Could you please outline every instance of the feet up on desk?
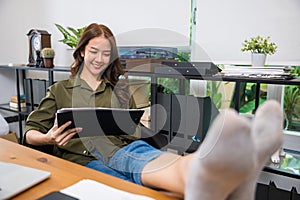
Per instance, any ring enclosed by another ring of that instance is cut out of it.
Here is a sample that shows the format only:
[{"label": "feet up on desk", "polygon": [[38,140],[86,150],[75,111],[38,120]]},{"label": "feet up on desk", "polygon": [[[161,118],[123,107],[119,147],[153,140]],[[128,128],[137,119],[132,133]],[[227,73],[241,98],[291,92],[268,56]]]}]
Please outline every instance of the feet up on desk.
[{"label": "feet up on desk", "polygon": [[234,110],[228,110],[221,113],[213,123],[205,139],[200,147],[195,154],[192,161],[187,184],[185,190],[185,199],[199,199],[203,200],[210,199],[254,199],[256,179],[261,170],[266,162],[275,151],[279,148],[282,143],[283,138],[282,127],[283,115],[280,105],[275,101],[268,101],[258,109],[254,118],[251,123],[248,119],[238,115]]}]

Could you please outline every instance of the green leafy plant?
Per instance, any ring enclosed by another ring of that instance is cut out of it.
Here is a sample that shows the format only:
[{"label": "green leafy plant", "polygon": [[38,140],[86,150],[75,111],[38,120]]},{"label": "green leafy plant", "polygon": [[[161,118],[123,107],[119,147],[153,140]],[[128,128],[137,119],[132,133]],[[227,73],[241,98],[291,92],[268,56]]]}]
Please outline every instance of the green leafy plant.
[{"label": "green leafy plant", "polygon": [[64,37],[65,38],[58,41],[61,42],[67,45],[72,48],[75,48],[78,42],[81,35],[85,29],[87,27],[77,28],[68,27],[64,28],[62,25],[56,24],[55,25],[62,34],[63,34]]},{"label": "green leafy plant", "polygon": [[177,55],[177,60],[183,62],[191,61],[190,60],[191,52],[187,51],[179,51]]},{"label": "green leafy plant", "polygon": [[159,88],[158,87],[159,92],[165,93],[168,94],[175,94],[179,93],[179,79],[173,78],[158,78],[158,82]]},{"label": "green leafy plant", "polygon": [[257,37],[253,37],[248,40],[249,39],[244,40],[242,49],[241,50],[242,52],[246,51],[250,51],[252,53],[256,53],[267,54],[271,55],[275,53],[277,49],[277,45],[273,42],[269,42],[270,36],[264,38],[259,35]]},{"label": "green leafy plant", "polygon": [[[300,129],[300,86],[294,85],[286,85],[284,91],[284,107],[285,115],[287,119],[287,129],[299,131]],[[289,73],[299,76],[300,72],[300,66],[296,66],[292,67],[295,69]]]},{"label": "green leafy plant", "polygon": [[[239,101],[240,105],[239,112],[241,113],[245,113],[254,114],[255,112],[256,91],[257,86],[256,83],[249,83],[244,82],[240,83],[240,96]],[[262,90],[263,87],[266,87],[266,84],[261,84],[261,89],[259,93],[259,105],[263,104],[266,101],[267,97],[267,92]],[[232,100],[230,106],[232,108],[234,108],[236,104],[235,93],[237,91],[233,91],[235,92],[232,95]]]},{"label": "green leafy plant", "polygon": [[54,49],[50,48],[43,48],[41,52],[41,57],[44,58],[54,58],[55,54],[55,53]]},{"label": "green leafy plant", "polygon": [[291,155],[292,154],[287,154],[285,158],[284,158],[280,167],[280,169],[297,174],[299,174],[300,166],[300,161],[299,157]]},{"label": "green leafy plant", "polygon": [[212,100],[218,109],[220,109],[222,106],[222,94],[223,93],[219,92],[220,85],[223,83],[220,81],[207,81],[207,96],[210,96]]}]

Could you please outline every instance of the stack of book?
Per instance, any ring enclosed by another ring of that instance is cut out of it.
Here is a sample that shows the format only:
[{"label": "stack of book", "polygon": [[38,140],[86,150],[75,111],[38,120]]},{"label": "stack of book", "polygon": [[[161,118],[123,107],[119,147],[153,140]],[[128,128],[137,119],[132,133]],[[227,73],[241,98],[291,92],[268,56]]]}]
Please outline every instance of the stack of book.
[{"label": "stack of book", "polygon": [[[19,106],[18,102],[18,98],[15,94],[14,96],[12,96],[10,101],[9,104],[10,108],[16,110],[18,110]],[[19,101],[20,103],[21,111],[25,111],[26,110],[26,106],[25,95],[22,95],[21,93]]]},{"label": "stack of book", "polygon": [[265,78],[271,78],[269,79],[276,78],[289,79],[294,78],[293,74],[288,73],[293,69],[291,68],[284,67],[279,66],[271,67],[272,66],[266,67],[255,67],[237,66],[225,66],[224,69],[218,74],[225,76],[233,76],[246,77]]}]

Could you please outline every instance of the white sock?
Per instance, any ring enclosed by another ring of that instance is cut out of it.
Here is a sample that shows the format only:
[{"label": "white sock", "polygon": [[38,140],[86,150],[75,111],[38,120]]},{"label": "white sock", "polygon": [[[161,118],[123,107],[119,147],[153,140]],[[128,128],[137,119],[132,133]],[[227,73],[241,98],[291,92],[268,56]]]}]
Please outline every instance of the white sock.
[{"label": "white sock", "polygon": [[185,199],[217,200],[224,199],[241,183],[247,179],[255,165],[254,144],[251,138],[251,129],[249,121],[245,118],[240,116],[233,110],[227,110],[218,115],[209,130],[205,139],[199,148],[194,154],[192,159],[191,166],[185,189]]},{"label": "white sock", "polygon": [[258,109],[252,123],[252,132],[251,132],[254,144],[255,144],[256,164],[251,177],[241,184],[227,199],[230,200],[241,200],[239,199],[248,200],[255,200],[255,193],[256,189],[257,179],[261,171],[265,164],[275,152],[279,149],[282,144],[283,140],[283,115],[282,110],[278,102],[271,100],[265,103],[261,106]]}]

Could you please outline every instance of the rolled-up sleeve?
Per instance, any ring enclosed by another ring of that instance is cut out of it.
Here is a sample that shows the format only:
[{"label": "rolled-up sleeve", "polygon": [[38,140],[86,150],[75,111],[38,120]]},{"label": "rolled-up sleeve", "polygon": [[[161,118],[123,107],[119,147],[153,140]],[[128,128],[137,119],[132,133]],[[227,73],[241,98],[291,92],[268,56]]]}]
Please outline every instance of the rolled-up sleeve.
[{"label": "rolled-up sleeve", "polygon": [[42,99],[40,103],[39,108],[30,113],[30,114],[27,119],[26,122],[24,130],[24,134],[30,130],[35,130],[39,131],[43,133],[47,133],[49,129],[53,126],[55,118],[55,114],[57,109],[55,98],[50,88],[47,91],[46,96]]}]

